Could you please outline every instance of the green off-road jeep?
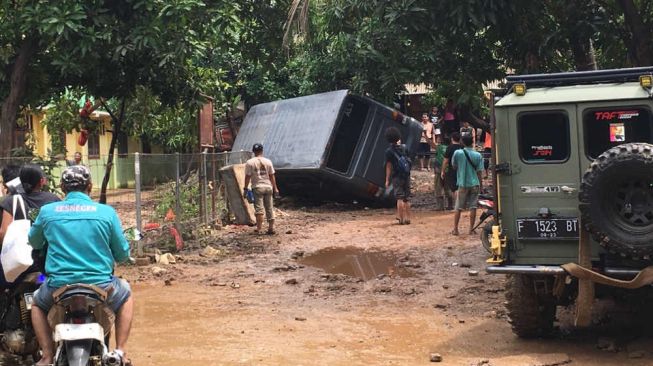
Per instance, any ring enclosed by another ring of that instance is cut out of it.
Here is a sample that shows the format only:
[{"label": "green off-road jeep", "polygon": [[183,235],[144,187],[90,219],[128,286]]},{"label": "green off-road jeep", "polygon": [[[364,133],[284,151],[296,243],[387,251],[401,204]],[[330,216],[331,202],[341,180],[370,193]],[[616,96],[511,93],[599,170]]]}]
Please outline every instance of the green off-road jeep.
[{"label": "green off-road jeep", "polygon": [[525,337],[544,335],[552,330],[557,306],[575,304],[575,321],[578,326],[589,326],[591,306],[595,298],[611,295],[621,298],[636,294],[640,299],[652,291],[653,275],[653,102],[652,96],[653,67],[628,69],[516,76],[508,77],[504,95],[493,98],[494,182],[497,212],[490,236],[492,256],[488,261],[488,273],[507,274],[507,309],[515,334]]}]

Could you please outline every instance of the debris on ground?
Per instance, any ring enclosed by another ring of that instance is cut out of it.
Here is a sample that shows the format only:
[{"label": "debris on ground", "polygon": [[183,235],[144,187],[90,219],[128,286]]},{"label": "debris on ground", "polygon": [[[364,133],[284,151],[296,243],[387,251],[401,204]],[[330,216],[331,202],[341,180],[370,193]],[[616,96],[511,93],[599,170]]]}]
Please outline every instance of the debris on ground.
[{"label": "debris on ground", "polygon": [[164,265],[176,264],[176,259],[174,255],[170,253],[165,253],[161,254],[155,254],[155,259],[156,263],[163,265]]},{"label": "debris on ground", "polygon": [[135,260],[137,266],[146,266],[152,263],[149,257],[137,257]]},{"label": "debris on ground", "polygon": [[431,353],[430,356],[430,362],[442,362],[442,356],[438,353]]},{"label": "debris on ground", "polygon": [[209,258],[213,258],[221,256],[223,253],[221,250],[213,248],[212,246],[206,246],[200,253],[199,255],[203,257]]},{"label": "debris on ground", "polygon": [[167,272],[167,270],[163,268],[157,266],[153,266],[152,268],[151,266],[151,271],[153,275],[157,276],[161,276],[163,274]]},{"label": "debris on ground", "polygon": [[631,359],[638,359],[643,358],[646,354],[646,352],[645,351],[637,350],[638,351],[633,351],[628,353],[628,358]]}]

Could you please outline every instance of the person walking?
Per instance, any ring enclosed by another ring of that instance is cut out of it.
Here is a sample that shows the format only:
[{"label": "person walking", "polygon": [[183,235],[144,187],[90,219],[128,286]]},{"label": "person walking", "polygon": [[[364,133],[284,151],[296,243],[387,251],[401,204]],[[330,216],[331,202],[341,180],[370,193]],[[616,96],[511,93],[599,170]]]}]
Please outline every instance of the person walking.
[{"label": "person walking", "polygon": [[411,162],[405,145],[400,144],[401,136],[399,130],[394,127],[388,127],[385,132],[386,139],[390,145],[385,152],[385,182],[386,192],[393,190],[396,198],[397,217],[400,225],[410,224],[410,204],[409,200],[411,192],[410,182]]},{"label": "person walking", "polygon": [[448,146],[443,143],[443,137],[441,133],[435,135],[437,144],[435,149],[434,164],[434,191],[436,200],[435,209],[439,211],[444,210],[447,206],[447,202],[450,202],[451,196],[445,195],[450,191],[445,189],[443,176],[441,175],[444,161],[445,153],[448,147]]},{"label": "person walking", "polygon": [[251,184],[254,195],[254,201],[256,221],[256,233],[260,233],[262,228],[264,213],[268,223],[268,227],[267,234],[271,235],[275,234],[274,225],[275,220],[273,208],[273,194],[278,195],[279,191],[277,186],[274,167],[271,161],[263,156],[263,146],[258,143],[253,145],[252,150],[255,156],[247,161],[245,167],[245,171],[244,196],[246,197],[248,189],[247,187]]},{"label": "person walking", "polygon": [[460,136],[459,132],[453,132],[451,136],[451,142],[445,151],[444,158],[440,175],[443,182],[445,193],[445,206],[447,210],[453,210],[453,201],[454,195],[458,188],[457,183],[457,175],[456,171],[451,164],[454,153],[458,150],[463,148],[460,142]]},{"label": "person walking", "polygon": [[457,174],[457,183],[458,187],[456,199],[453,235],[459,235],[458,229],[461,213],[464,209],[469,209],[470,213],[470,220],[469,235],[474,233],[473,227],[475,223],[478,198],[482,185],[483,160],[482,155],[474,150],[472,145],[473,141],[471,136],[467,135],[461,138],[464,148],[456,151],[453,156],[452,161],[452,165],[456,168]]}]

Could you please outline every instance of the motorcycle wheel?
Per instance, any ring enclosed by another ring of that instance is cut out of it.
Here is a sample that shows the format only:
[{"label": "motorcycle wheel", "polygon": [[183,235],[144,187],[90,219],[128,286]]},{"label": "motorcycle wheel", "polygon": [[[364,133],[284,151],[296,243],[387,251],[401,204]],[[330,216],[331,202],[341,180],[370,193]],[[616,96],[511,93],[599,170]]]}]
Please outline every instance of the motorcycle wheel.
[{"label": "motorcycle wheel", "polygon": [[495,221],[491,220],[484,225],[481,231],[480,236],[481,242],[484,248],[488,253],[492,253],[491,248],[492,227],[495,225]]}]

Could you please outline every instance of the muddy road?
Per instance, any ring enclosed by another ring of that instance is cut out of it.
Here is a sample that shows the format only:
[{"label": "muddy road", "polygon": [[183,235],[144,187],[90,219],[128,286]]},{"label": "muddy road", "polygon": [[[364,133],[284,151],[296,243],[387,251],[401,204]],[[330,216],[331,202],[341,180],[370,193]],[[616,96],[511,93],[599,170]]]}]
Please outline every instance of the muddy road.
[{"label": "muddy road", "polygon": [[[453,214],[433,211],[428,187],[429,173],[417,172],[418,195],[411,225],[397,226],[392,209],[368,209],[358,204],[305,207],[297,203],[281,205],[278,220],[279,234],[275,236],[252,236],[250,228],[230,226],[222,230],[212,246],[217,251],[182,252],[176,264],[120,268],[120,274],[131,281],[136,298],[136,313],[129,351],[135,365],[180,366],[239,365],[428,365],[432,353],[440,353],[443,365],[653,365],[653,341],[646,326],[626,312],[597,313],[596,324],[588,330],[572,330],[562,313],[560,328],[552,339],[520,340],[512,334],[503,309],[503,277],[483,272],[486,255],[476,236],[450,237]],[[467,232],[467,219],[463,216],[461,232]]]}]

